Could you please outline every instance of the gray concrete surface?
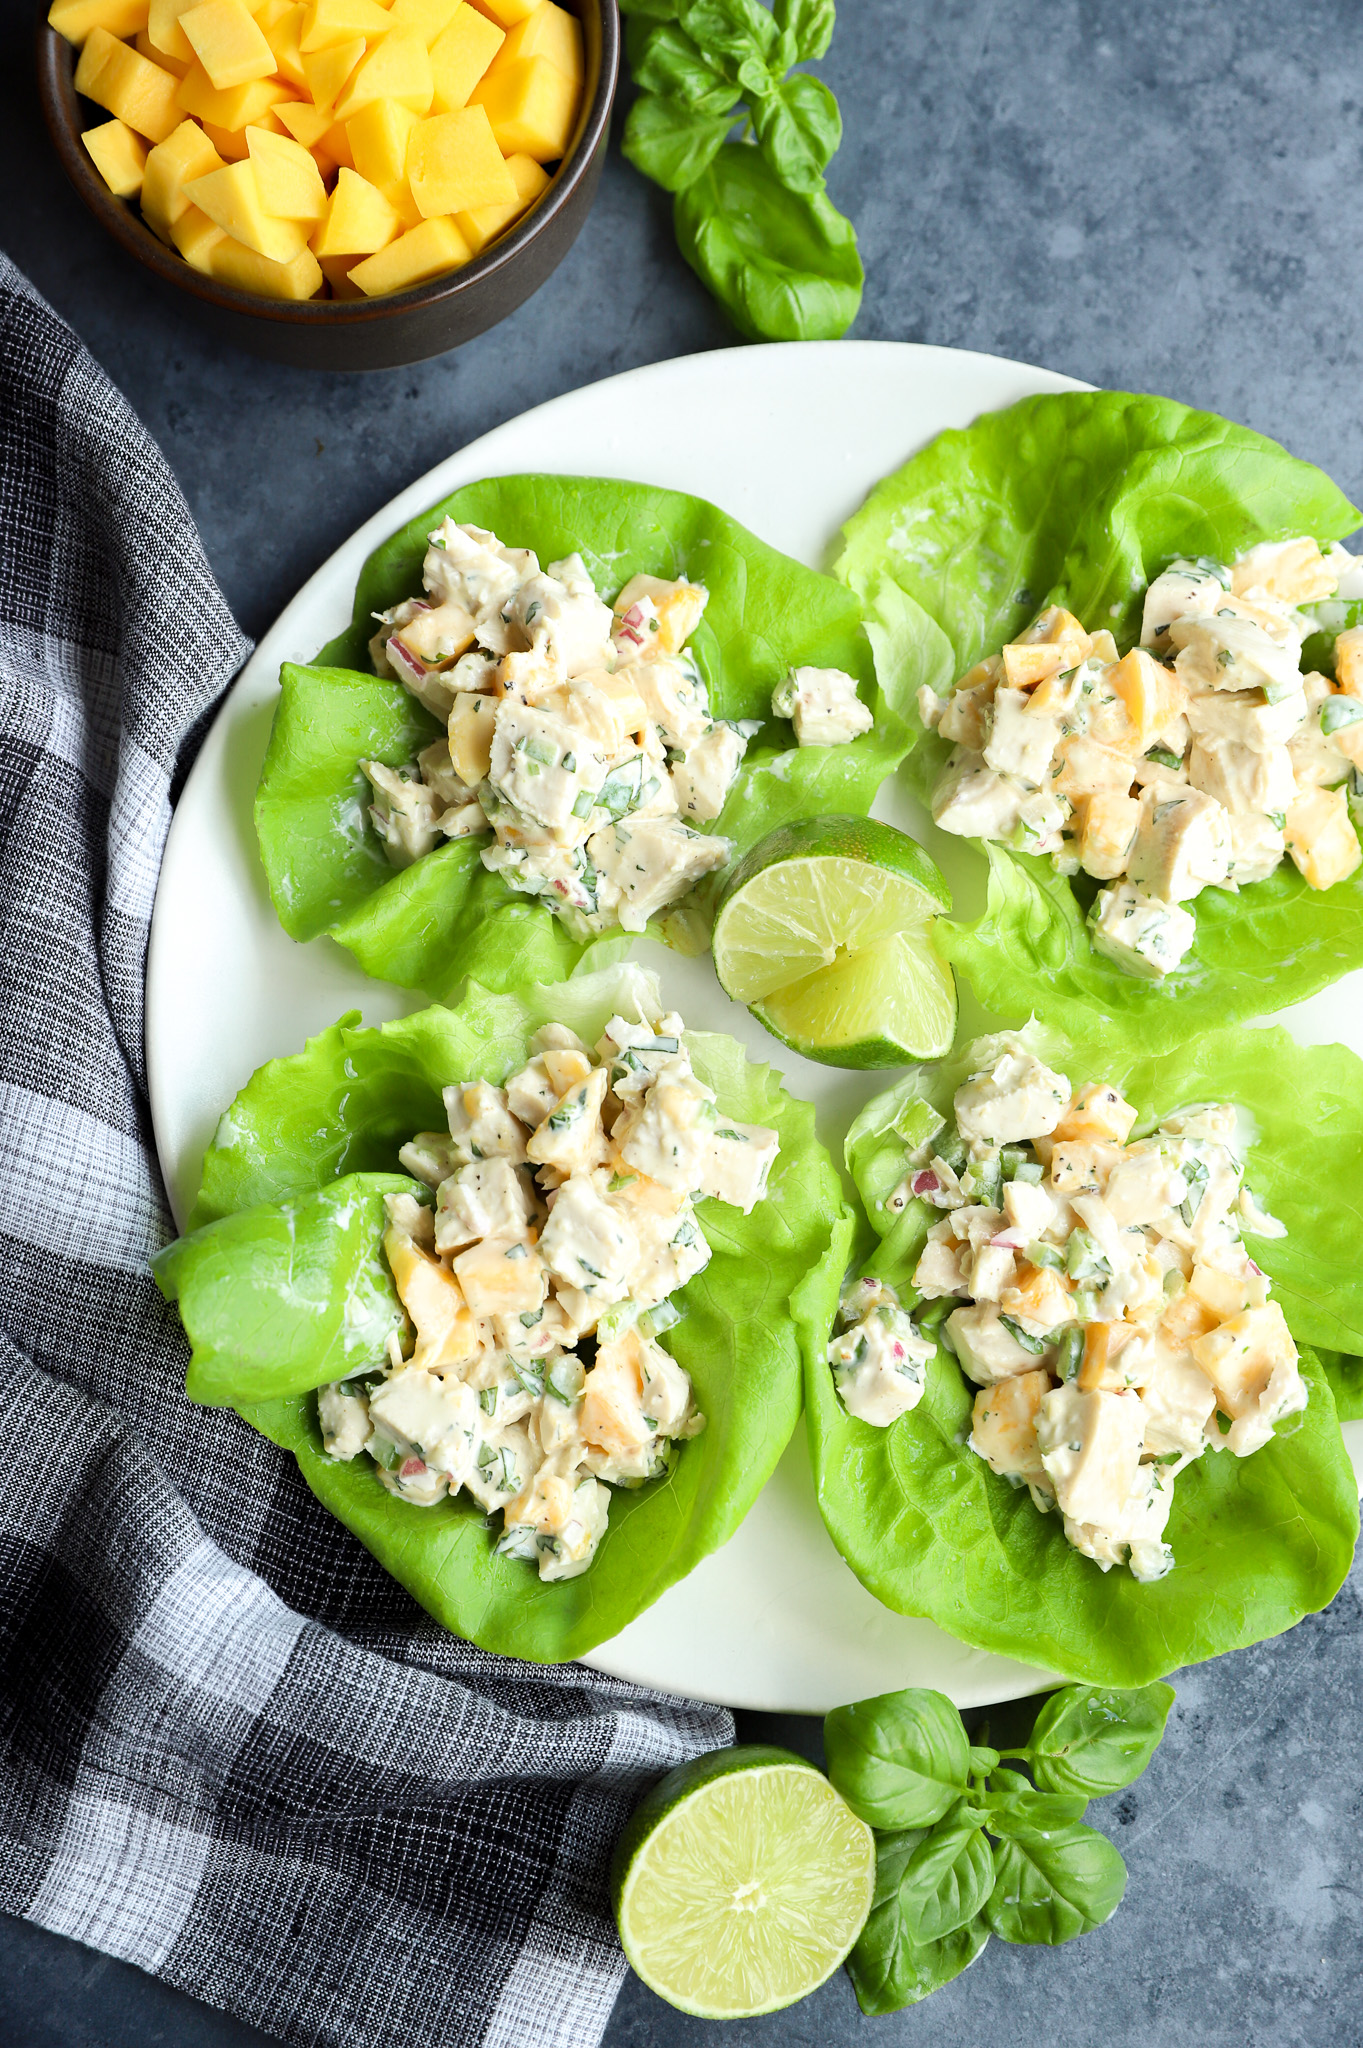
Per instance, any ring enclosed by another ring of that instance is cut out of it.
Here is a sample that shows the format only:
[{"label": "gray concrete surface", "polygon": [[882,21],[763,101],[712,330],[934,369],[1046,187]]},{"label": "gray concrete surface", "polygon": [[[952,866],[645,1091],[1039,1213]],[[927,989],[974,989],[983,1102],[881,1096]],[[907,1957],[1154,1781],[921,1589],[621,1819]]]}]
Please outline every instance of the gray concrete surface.
[{"label": "gray concrete surface", "polygon": [[[1363,488],[1363,322],[1363,46],[1352,0],[1253,10],[1202,0],[1132,10],[1116,1],[844,0],[826,74],[842,99],[847,134],[831,187],[858,224],[869,283],[856,334],[996,351],[1104,384],[1157,390],[1234,415],[1327,466],[1356,499]],[[720,2030],[673,2014],[633,1981],[620,1996],[608,2048],[915,2042],[917,2048],[1005,2048],[1058,2034],[1072,2047],[1305,2048],[1363,2040],[1360,1690],[1363,1680],[1359,1573],[1328,1612],[1282,1640],[1183,1675],[1171,1733],[1145,1780],[1095,1815],[1125,1850],[1132,1874],[1127,1901],[1108,1928],[1058,1953],[990,1948],[968,1976],[910,2014],[863,2022],[843,1977],[793,2012]],[[84,214],[46,147],[26,57],[32,13],[8,0],[0,14],[0,239],[124,389],[177,469],[219,577],[246,628],[258,634],[337,540],[435,458],[540,400],[641,363],[732,343],[733,335],[674,252],[666,200],[613,158],[589,227],[560,272],[510,322],[453,356],[412,369],[349,379],[275,369],[220,346],[182,307],[154,291]],[[37,2048],[241,2048],[265,2038],[108,1959],[13,1921],[0,1922],[0,2044]],[[813,1752],[817,1723],[776,1731]]]}]

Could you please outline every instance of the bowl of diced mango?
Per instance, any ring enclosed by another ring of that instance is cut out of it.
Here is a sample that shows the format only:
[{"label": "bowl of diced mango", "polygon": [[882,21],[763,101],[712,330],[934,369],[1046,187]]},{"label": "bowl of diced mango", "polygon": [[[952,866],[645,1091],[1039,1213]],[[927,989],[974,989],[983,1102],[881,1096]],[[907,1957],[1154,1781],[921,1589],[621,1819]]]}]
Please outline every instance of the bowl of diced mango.
[{"label": "bowl of diced mango", "polygon": [[78,191],[119,241],[162,279],[190,294],[243,346],[311,368],[366,371],[420,360],[454,347],[508,315],[549,276],[582,227],[600,176],[620,58],[617,0],[52,0],[39,40],[39,80],[48,127]]}]

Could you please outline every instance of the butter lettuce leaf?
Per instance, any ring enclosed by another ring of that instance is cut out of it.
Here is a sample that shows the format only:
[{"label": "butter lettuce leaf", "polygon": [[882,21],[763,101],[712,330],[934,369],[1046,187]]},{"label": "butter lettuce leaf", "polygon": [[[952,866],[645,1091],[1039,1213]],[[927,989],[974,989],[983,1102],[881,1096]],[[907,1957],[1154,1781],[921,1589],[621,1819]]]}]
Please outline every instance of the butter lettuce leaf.
[{"label": "butter lettuce leaf", "polygon": [[[713,1259],[676,1298],[684,1318],[662,1339],[690,1374],[708,1426],[682,1449],[669,1477],[636,1492],[612,1489],[609,1529],[591,1569],[581,1579],[545,1586],[523,1561],[495,1556],[496,1529],[467,1497],[420,1509],[385,1492],[368,1457],[340,1464],[323,1453],[311,1390],[379,1359],[399,1311],[381,1250],[384,1193],[412,1184],[396,1172],[398,1147],[418,1129],[442,1127],[441,1087],[459,1079],[501,1079],[524,1059],[529,1034],[553,1017],[594,1040],[613,1011],[630,1010],[644,979],[626,966],[511,998],[472,986],[456,1009],[433,1008],[372,1031],[348,1017],[311,1041],[303,1053],[261,1067],[224,1116],[208,1156],[192,1233],[161,1255],[155,1271],[165,1294],[178,1301],[192,1349],[188,1383],[192,1398],[235,1405],[251,1424],[293,1453],[312,1491],[441,1624],[490,1650],[547,1662],[575,1658],[616,1632],[736,1531],[798,1423],[804,1352],[823,1348],[822,1305],[842,1273],[848,1218],[833,1164],[815,1136],[813,1110],[787,1095],[770,1068],[749,1065],[736,1043],[716,1034],[687,1034],[693,1064],[732,1118],[775,1125],[782,1141],[768,1196],[749,1217],[711,1200],[698,1207]],[[810,1276],[824,1283],[811,1304]]]},{"label": "butter lettuce leaf", "polygon": [[[1123,650],[1138,638],[1143,587],[1175,555],[1230,558],[1248,546],[1305,532],[1324,542],[1351,534],[1362,516],[1324,473],[1247,428],[1167,399],[1117,391],[1035,396],[938,437],[878,486],[846,527],[834,572],[858,594],[882,673],[893,673],[896,642],[918,650],[924,613],[945,637],[955,675],[1017,634],[1044,603],[1061,602],[1092,630],[1110,628]],[[1083,917],[1097,885],[1056,877],[1048,861],[989,846],[988,907],[976,923],[937,926],[943,950],[986,1005],[1001,1015],[1031,1007],[1038,984],[1113,1021],[1140,1020],[1142,1032],[1167,1044],[1192,1028],[1245,1018],[1301,1000],[1363,963],[1363,870],[1324,894],[1310,890],[1290,863],[1236,896],[1208,889],[1196,901],[1197,938],[1182,968],[1163,985],[1135,980],[1091,950]],[[908,774],[925,796],[948,749],[920,726]],[[1321,629],[1307,643],[1308,662],[1330,664],[1333,639],[1353,607],[1316,607]]]},{"label": "butter lettuce leaf", "polygon": [[[357,762],[371,757],[396,767],[439,736],[440,727],[396,681],[367,674],[373,614],[419,592],[428,533],[446,516],[488,528],[509,544],[534,548],[543,564],[580,551],[599,591],[609,599],[637,572],[703,581],[710,601],[692,644],[717,718],[762,720],[721,818],[705,828],[733,839],[739,854],[781,823],[821,813],[864,813],[913,739],[908,707],[920,682],[950,680],[943,643],[924,615],[917,638],[900,621],[889,678],[881,685],[856,599],[843,585],[784,556],[707,502],[685,494],[614,480],[534,475],[490,480],[466,487],[410,522],[371,555],[359,578],[352,623],[308,665],[284,665],[281,698],[257,796],[257,832],[272,899],[284,928],[298,940],[327,932],[350,949],[367,973],[448,1000],[468,977],[503,989],[501,939],[479,953],[477,935],[487,923],[514,918],[517,944],[530,949],[529,974],[565,974],[583,951],[545,909],[484,870],[478,856],[485,837],[449,843],[402,872],[394,872],[367,818],[370,791]],[[839,667],[854,675],[876,714],[875,730],[846,746],[797,749],[788,722],[771,718],[770,695],[790,665]],[[701,916],[690,941],[697,944],[721,883],[712,877],[691,898]]]},{"label": "butter lettuce leaf", "polygon": [[[1349,1566],[1358,1529],[1357,1484],[1338,1427],[1335,1386],[1348,1414],[1358,1413],[1358,1362],[1363,1319],[1363,1275],[1355,1252],[1363,1217],[1357,1162],[1363,1142],[1363,1064],[1341,1047],[1301,1049],[1283,1029],[1210,1032],[1163,1053],[1091,1027],[1080,1016],[1067,1031],[1029,1024],[1028,1042],[1071,1081],[1110,1080],[1140,1112],[1138,1131],[1190,1103],[1230,1100],[1241,1110],[1248,1180],[1261,1204],[1288,1227],[1287,1238],[1245,1237],[1250,1253],[1267,1273],[1299,1345],[1311,1396],[1304,1414],[1280,1425],[1272,1443],[1246,1461],[1208,1454],[1178,1478],[1168,1534],[1177,1562],[1167,1579],[1142,1587],[1121,1569],[1105,1574],[1066,1544],[1057,1515],[1045,1516],[965,1447],[975,1389],[946,1350],[938,1350],[920,1406],[883,1431],[846,1415],[826,1366],[811,1365],[805,1405],[819,1500],[829,1531],[863,1584],[896,1611],[927,1616],[968,1642],[1095,1683],[1142,1684],[1177,1667],[1280,1632],[1333,1597]],[[866,1106],[847,1134],[847,1162],[880,1246],[864,1264],[915,1300],[911,1275],[936,1212],[918,1200],[894,1217],[884,1203],[904,1174],[904,1141],[896,1129],[920,1100],[946,1116],[966,1065],[914,1071]]]}]

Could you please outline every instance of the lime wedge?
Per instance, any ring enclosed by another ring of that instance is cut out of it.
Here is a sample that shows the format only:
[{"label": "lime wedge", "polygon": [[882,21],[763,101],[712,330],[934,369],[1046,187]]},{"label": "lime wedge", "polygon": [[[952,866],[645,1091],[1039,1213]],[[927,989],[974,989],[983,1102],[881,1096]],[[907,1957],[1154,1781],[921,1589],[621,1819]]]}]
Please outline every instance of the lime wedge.
[{"label": "lime wedge", "polygon": [[712,940],[717,976],[728,995],[747,1004],[771,1033],[808,1058],[844,1068],[875,1068],[940,1057],[951,1048],[958,1009],[953,975],[932,944],[932,920],[951,903],[945,880],[930,857],[909,836],[877,820],[831,816],[777,829],[750,851],[734,873],[723,897]]},{"label": "lime wedge", "polygon": [[641,1801],[618,1844],[612,1873],[616,1919],[626,1957],[643,1981],[677,2009],[715,2020],[757,2015],[793,2004],[823,1983],[846,1958],[866,1921],[875,1887],[875,1839],[817,1768],[779,1747],[748,1745],[711,1754],[672,1771]]}]

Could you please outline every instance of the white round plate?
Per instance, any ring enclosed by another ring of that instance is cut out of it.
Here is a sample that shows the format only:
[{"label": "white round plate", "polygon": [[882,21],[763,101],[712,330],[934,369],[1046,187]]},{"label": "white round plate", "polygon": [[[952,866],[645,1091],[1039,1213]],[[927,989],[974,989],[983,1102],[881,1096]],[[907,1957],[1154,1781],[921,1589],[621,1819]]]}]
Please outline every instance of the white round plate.
[{"label": "white round plate", "polygon": [[[898,343],[842,342],[725,350],[636,370],[556,400],[508,423],[437,465],[366,522],[311,578],[269,632],[229,693],[189,778],[173,821],[156,900],[147,979],[147,1063],[158,1152],[177,1218],[182,1225],[197,1191],[203,1155],[221,1112],[261,1062],[291,1052],[349,1008],[373,1025],[419,1007],[421,999],[370,979],[327,937],[300,947],[284,935],[270,904],[252,827],[252,802],[273,715],[280,662],[308,659],[348,622],[358,573],[369,552],[408,519],[467,482],[503,473],[549,471],[628,478],[706,496],[786,553],[821,568],[839,528],[877,481],[936,433],[1038,391],[1084,388],[1049,372],[982,355]],[[1018,1696],[1047,1683],[1045,1673],[962,1645],[926,1621],[894,1615],[862,1588],[827,1537],[815,1501],[803,1428],[737,1535],[586,1662],[658,1688],[752,1709],[812,1712],[911,1683],[939,1688],[964,1707]],[[659,971],[666,1001],[698,1028],[728,1031],[783,1072],[793,1092],[815,1103],[822,1137],[840,1161],[842,1132],[863,1101],[889,1079],[822,1068],[786,1051],[720,991],[708,959],[687,962],[648,941],[636,956]],[[1340,1038],[1363,1050],[1357,975],[1286,1017],[1304,1043]],[[960,843],[945,840],[891,781],[875,811],[925,840],[958,890],[957,910],[969,910]]]}]

